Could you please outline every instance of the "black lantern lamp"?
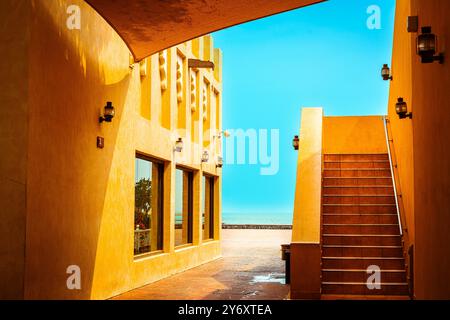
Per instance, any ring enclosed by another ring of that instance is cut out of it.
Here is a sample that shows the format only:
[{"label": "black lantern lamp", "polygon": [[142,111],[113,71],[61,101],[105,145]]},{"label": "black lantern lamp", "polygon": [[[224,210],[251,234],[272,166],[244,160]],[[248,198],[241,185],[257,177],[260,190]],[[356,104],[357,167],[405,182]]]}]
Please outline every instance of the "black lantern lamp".
[{"label": "black lantern lamp", "polygon": [[396,104],[396,112],[398,115],[400,119],[405,119],[407,118],[412,119],[412,113],[408,111],[407,103],[405,102],[403,98],[398,98],[398,102]]},{"label": "black lantern lamp", "polygon": [[222,168],[223,166],[223,158],[222,156],[218,156],[217,159],[216,167],[218,168]]},{"label": "black lantern lamp", "polygon": [[179,137],[175,143],[174,151],[177,152],[181,153],[182,152],[184,143],[183,144],[183,140],[180,136],[180,139]]},{"label": "black lantern lamp", "polygon": [[391,72],[389,67],[388,64],[384,64],[381,71],[381,74],[384,81],[393,80],[393,77],[391,76]]},{"label": "black lantern lamp", "polygon": [[444,57],[443,53],[436,55],[437,49],[437,36],[432,33],[432,28],[428,26],[426,27],[422,27],[422,33],[418,36],[417,41],[417,53],[421,58],[422,63],[433,63],[435,60],[442,64],[444,61]]},{"label": "black lantern lamp", "polygon": [[295,150],[299,150],[299,137],[300,136],[296,135],[293,140],[293,146]]},{"label": "black lantern lamp", "polygon": [[98,118],[100,123],[105,122],[111,122],[115,115],[115,112],[112,102],[107,102],[106,106],[104,108],[104,115]]},{"label": "black lantern lamp", "polygon": [[202,155],[201,160],[202,163],[205,163],[209,161],[209,154],[207,150],[205,150]]}]

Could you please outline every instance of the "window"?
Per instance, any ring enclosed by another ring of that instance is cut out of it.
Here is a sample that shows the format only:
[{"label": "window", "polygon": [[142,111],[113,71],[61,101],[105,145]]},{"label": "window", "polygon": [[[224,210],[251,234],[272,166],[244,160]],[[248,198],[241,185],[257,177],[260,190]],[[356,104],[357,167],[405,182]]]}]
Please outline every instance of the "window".
[{"label": "window", "polygon": [[208,176],[203,176],[202,181],[202,193],[203,197],[202,208],[202,221],[203,239],[205,240],[214,239],[214,181],[214,177]]},{"label": "window", "polygon": [[192,243],[192,227],[193,205],[193,172],[178,168],[177,167],[175,177],[175,190],[176,188],[175,197],[175,246],[178,246]]},{"label": "window", "polygon": [[135,201],[134,224],[134,254],[137,255],[162,250],[163,242],[163,169],[164,171],[163,163],[151,160],[143,156],[137,155],[135,162]]}]

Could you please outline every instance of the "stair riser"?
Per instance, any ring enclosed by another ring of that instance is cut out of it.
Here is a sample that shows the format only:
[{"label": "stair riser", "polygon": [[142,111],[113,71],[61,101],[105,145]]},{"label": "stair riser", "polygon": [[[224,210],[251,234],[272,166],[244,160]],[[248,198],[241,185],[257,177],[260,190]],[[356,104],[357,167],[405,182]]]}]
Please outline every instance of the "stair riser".
[{"label": "stair riser", "polygon": [[323,225],[323,230],[322,228],[324,234],[344,234],[379,235],[399,235],[399,225],[391,225],[387,226],[381,225],[363,226],[343,225]]},{"label": "stair riser", "polygon": [[332,236],[323,236],[323,245],[340,245],[363,246],[401,246],[402,242],[400,236],[380,237],[371,237],[367,236],[359,237],[354,237]]},{"label": "stair riser", "polygon": [[371,266],[378,266],[382,270],[405,270],[405,264],[403,259],[397,259],[393,260],[387,259],[322,259],[322,269],[361,269],[365,270]]},{"label": "stair riser", "polygon": [[323,194],[326,195],[394,195],[394,191],[392,186],[390,187],[341,187],[327,187],[323,188]]},{"label": "stair riser", "polygon": [[395,196],[361,196],[357,197],[349,196],[323,196],[323,204],[395,204]]},{"label": "stair riser", "polygon": [[369,290],[366,285],[322,285],[322,294],[338,294],[361,295],[397,295],[395,296],[404,295],[408,295],[408,286],[382,286],[380,290]]},{"label": "stair riser", "polygon": [[387,160],[383,162],[324,162],[324,168],[327,169],[389,169],[390,171],[390,164]]},{"label": "stair riser", "polygon": [[333,178],[329,177],[323,179],[324,186],[392,186],[392,178]]},{"label": "stair riser", "polygon": [[340,154],[336,155],[332,155],[326,154],[328,155],[324,155],[324,160],[327,161],[341,161],[339,162],[346,161],[381,161],[379,160],[389,161],[389,156],[386,154],[376,154],[372,155],[368,154],[366,155],[362,154],[350,155],[342,155]]},{"label": "stair riser", "polygon": [[398,224],[398,219],[397,215],[385,215],[375,214],[371,215],[367,214],[363,215],[350,215],[336,214],[331,215],[323,214],[323,224]]},{"label": "stair riser", "polygon": [[397,213],[395,205],[389,205],[383,206],[379,205],[375,206],[363,205],[365,206],[353,205],[323,205],[323,213],[328,214],[326,213],[360,214],[395,214]]},{"label": "stair riser", "polygon": [[[366,283],[368,279],[371,275],[366,272],[341,271],[340,271],[322,271],[322,282],[349,282]],[[381,283],[406,283],[406,272],[381,272]]]},{"label": "stair riser", "polygon": [[390,176],[390,170],[386,170],[384,169],[382,170],[324,170],[323,175],[325,177],[381,177],[385,178]]},{"label": "stair riser", "polygon": [[331,257],[396,257],[400,258],[404,256],[401,248],[342,248],[344,247],[334,248],[336,247],[331,248],[323,247],[322,250],[322,256]]}]

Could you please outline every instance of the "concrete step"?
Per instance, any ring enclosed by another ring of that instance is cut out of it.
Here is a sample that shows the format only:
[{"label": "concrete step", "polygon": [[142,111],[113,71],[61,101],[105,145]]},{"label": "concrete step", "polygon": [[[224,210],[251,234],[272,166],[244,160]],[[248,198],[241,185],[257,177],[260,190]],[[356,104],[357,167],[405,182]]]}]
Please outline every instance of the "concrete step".
[{"label": "concrete step", "polygon": [[395,214],[341,214],[323,214],[322,220],[323,224],[398,224],[398,216]]},{"label": "concrete step", "polygon": [[395,204],[395,196],[387,194],[388,195],[342,195],[324,194],[322,203],[325,204]]},{"label": "concrete step", "polygon": [[355,186],[353,187],[362,186],[392,186],[392,177],[323,177],[323,184],[325,187],[332,186]]},{"label": "concrete step", "polygon": [[390,169],[373,169],[375,168],[367,169],[358,168],[356,169],[323,169],[323,177],[378,177],[382,178],[386,177],[390,178],[391,174]]},{"label": "concrete step", "polygon": [[322,212],[325,214],[332,213],[347,213],[376,214],[396,214],[397,210],[395,204],[336,204],[323,204],[323,208]]},{"label": "concrete step", "polygon": [[367,161],[324,161],[324,168],[327,169],[345,169],[364,168],[368,169],[369,168],[379,168],[390,169],[390,162],[386,160],[373,161],[369,160],[369,161],[365,160]]},{"label": "concrete step", "polygon": [[389,157],[388,154],[325,154],[324,157],[324,161],[337,161],[341,162],[350,161],[389,161]]},{"label": "concrete step", "polygon": [[401,246],[354,246],[332,245],[323,245],[322,248],[322,256],[335,257],[353,257],[357,256],[362,257],[403,257],[403,250]]},{"label": "concrete step", "polygon": [[[368,274],[366,269],[357,269],[353,270],[339,269],[323,269],[322,272],[322,282],[338,282],[365,283],[372,274]],[[382,283],[407,283],[406,270],[381,270],[380,275]]]},{"label": "concrete step", "polygon": [[323,224],[322,228],[322,232],[326,234],[357,234],[372,235],[370,234],[379,235],[397,235],[400,233],[399,224]]},{"label": "concrete step", "polygon": [[401,235],[365,235],[357,234],[353,235],[349,234],[345,235],[327,234],[323,234],[323,245],[340,245],[363,246],[402,246]]},{"label": "concrete step", "polygon": [[408,283],[381,283],[381,290],[371,290],[368,288],[366,283],[352,282],[322,282],[322,294],[330,294],[341,295],[345,294],[354,295],[378,295],[383,296],[387,295],[400,296],[406,296],[409,294]]},{"label": "concrete step", "polygon": [[356,186],[347,186],[343,185],[335,186],[323,186],[323,194],[326,195],[393,195],[394,193],[392,184],[385,186],[380,185],[376,186],[372,185],[373,186],[362,186],[364,185]]},{"label": "concrete step", "polygon": [[405,269],[405,263],[403,258],[393,257],[394,258],[386,257],[322,257],[322,269],[363,269],[367,270],[371,266],[377,266],[383,270],[400,270]]}]

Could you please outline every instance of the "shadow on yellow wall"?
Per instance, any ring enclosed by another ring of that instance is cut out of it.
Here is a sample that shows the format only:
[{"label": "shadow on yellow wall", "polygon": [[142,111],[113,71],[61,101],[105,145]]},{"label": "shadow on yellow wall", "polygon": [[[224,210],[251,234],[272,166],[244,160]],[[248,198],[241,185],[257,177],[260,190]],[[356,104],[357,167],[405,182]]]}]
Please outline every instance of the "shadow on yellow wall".
[{"label": "shadow on yellow wall", "polygon": [[[130,71],[127,64],[128,53],[118,36],[109,30],[109,26],[101,20],[91,16],[96,15],[91,11],[83,9],[83,32],[65,28],[67,1],[35,2],[33,9],[33,18],[30,48],[30,103],[28,161],[26,263],[26,298],[48,298],[61,297],[61,292],[66,291],[64,296],[72,298],[90,298],[98,244],[104,209],[108,182],[111,178],[111,170],[118,133],[123,127],[122,116],[126,109],[133,106],[127,94],[130,90]],[[82,290],[69,290],[65,287],[67,278],[66,269],[71,263],[81,268]],[[112,101],[117,111],[112,124],[99,124],[98,118],[106,100]],[[96,135],[105,137],[105,149],[96,149]],[[84,9],[83,1],[77,2]]]}]

